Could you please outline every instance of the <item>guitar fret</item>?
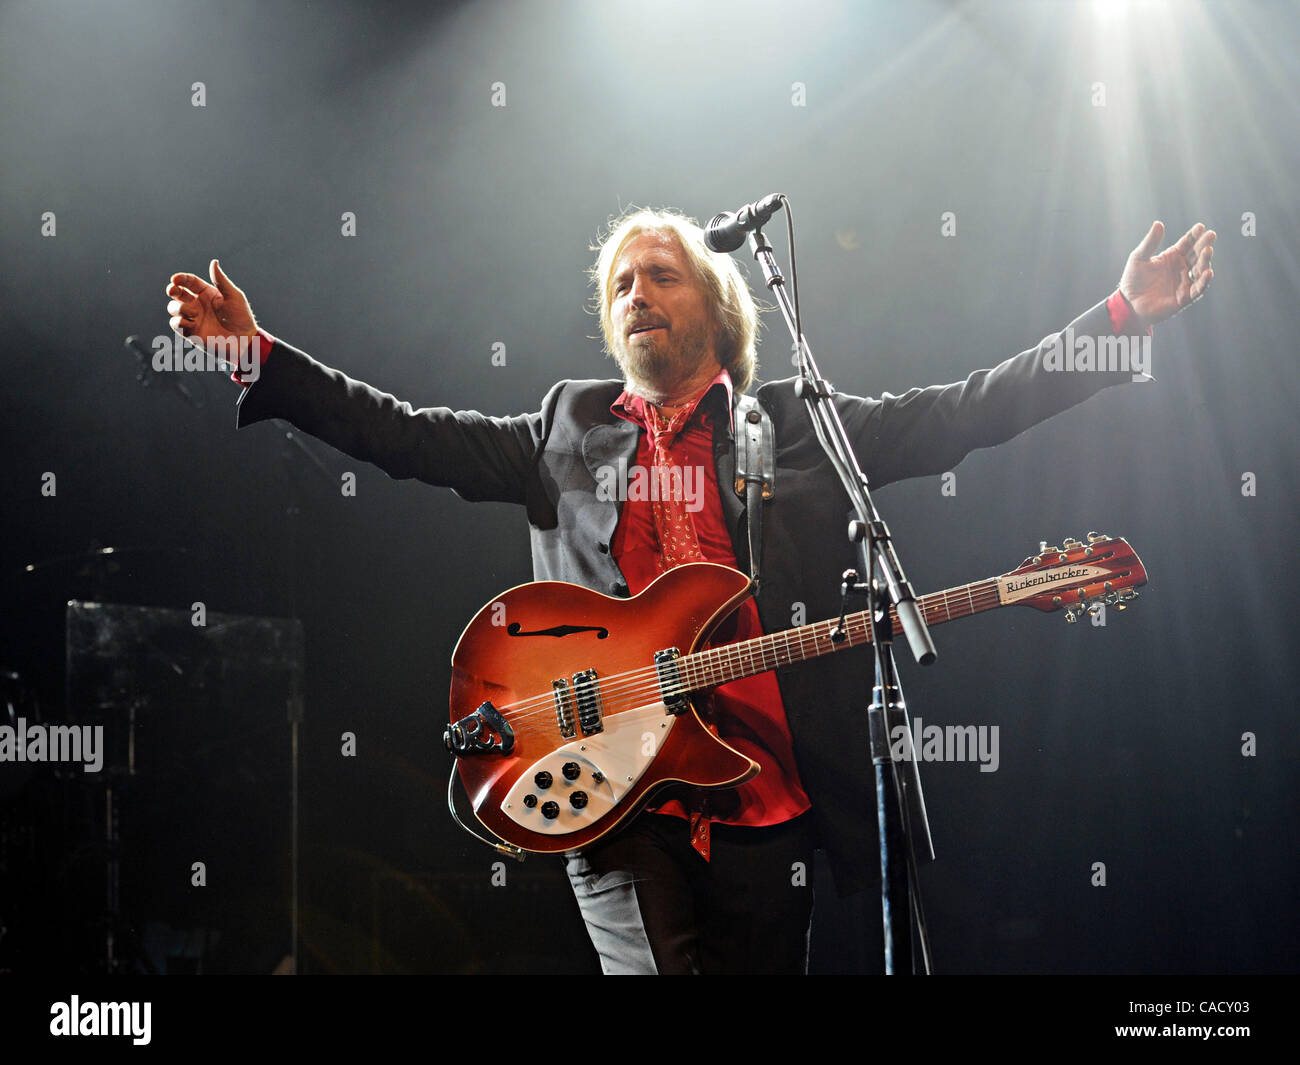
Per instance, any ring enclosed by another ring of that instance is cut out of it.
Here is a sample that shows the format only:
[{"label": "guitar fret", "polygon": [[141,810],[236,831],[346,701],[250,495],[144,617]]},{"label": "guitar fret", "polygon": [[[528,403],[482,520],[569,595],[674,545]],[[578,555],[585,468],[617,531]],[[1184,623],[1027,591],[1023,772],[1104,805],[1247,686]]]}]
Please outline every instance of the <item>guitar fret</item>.
[{"label": "guitar fret", "polygon": [[[830,619],[698,652],[681,660],[680,674],[685,692],[716,686],[790,664],[807,660],[873,640],[875,631],[867,610],[845,615],[842,639],[837,642],[833,636],[839,626],[838,619]],[[996,596],[998,577],[929,594],[917,600],[927,624],[936,624],[1001,605]],[[890,607],[891,632],[898,634],[903,631],[896,609]],[[976,590],[981,602],[975,601]]]},{"label": "guitar fret", "polygon": [[[575,723],[586,735],[603,716],[630,715],[602,739],[612,763],[601,801],[564,809],[551,830],[550,850],[580,849],[620,827],[655,785],[677,777],[679,764],[655,762],[660,750],[642,750],[643,723],[658,729],[661,712],[681,712],[681,698],[745,677],[873,642],[882,629],[866,609],[825,618],[727,643],[700,647],[698,618],[737,604],[745,585],[743,574],[721,572],[716,566],[665,576],[665,585],[639,603],[616,603],[578,588],[558,611],[544,588],[517,588],[497,600],[509,604],[511,637],[558,636],[580,631],[629,632],[629,649],[569,639],[553,652],[549,640],[506,644],[506,648],[531,647],[524,659],[544,662],[536,693],[520,692],[495,708],[504,723],[500,737],[517,736],[526,758],[507,761],[461,757],[456,766],[468,794],[482,796],[483,824],[507,844],[525,849],[537,836],[537,816],[525,801],[534,792],[534,774],[567,768],[565,743],[572,742]],[[918,597],[922,615],[930,625],[1017,604],[1044,610],[1085,601],[1121,602],[1148,580],[1144,567],[1126,542],[1090,534],[1087,545],[1067,539],[1065,548],[1006,573]],[[459,757],[483,749],[484,740],[470,742],[468,726],[484,717],[474,709],[491,677],[475,678],[491,650],[506,670],[513,655],[483,643],[498,637],[486,624],[470,623],[453,656],[452,714],[449,732]],[[898,611],[881,600],[890,634],[902,635]],[[702,736],[682,739],[671,757],[697,757],[683,745],[708,742]],[[669,662],[663,650],[673,643],[693,649]],[[646,783],[638,785],[629,769],[635,762]],[[647,647],[647,630],[653,630],[655,643]],[[503,697],[512,686],[499,684]]]}]

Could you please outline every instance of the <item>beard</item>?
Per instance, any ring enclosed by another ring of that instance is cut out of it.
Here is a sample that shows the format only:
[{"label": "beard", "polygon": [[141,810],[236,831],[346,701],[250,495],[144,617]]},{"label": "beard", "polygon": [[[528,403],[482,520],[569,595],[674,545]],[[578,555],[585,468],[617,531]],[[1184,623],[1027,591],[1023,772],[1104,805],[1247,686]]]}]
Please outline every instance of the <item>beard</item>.
[{"label": "beard", "polygon": [[687,380],[704,364],[714,358],[712,332],[704,322],[693,326],[619,339],[615,346],[614,357],[632,391],[656,393],[671,392],[674,387]]}]

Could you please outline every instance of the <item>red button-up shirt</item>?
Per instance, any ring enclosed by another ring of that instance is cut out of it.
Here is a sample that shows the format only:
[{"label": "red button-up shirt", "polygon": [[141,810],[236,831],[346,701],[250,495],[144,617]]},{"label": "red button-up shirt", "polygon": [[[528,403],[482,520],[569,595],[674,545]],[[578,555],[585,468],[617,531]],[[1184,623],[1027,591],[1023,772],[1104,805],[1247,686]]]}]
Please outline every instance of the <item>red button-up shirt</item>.
[{"label": "red button-up shirt", "polygon": [[[662,493],[658,504],[640,494],[624,501],[611,549],[633,595],[638,594],[666,569],[694,558],[738,568],[725,522],[714,463],[713,430],[718,418],[732,418],[732,381],[724,368],[699,396],[673,419],[666,433],[654,409],[644,399],[624,391],[611,407],[612,413],[642,428],[635,463],[656,478],[656,466],[676,467],[671,484],[684,486],[684,492]],[[781,824],[807,811],[811,805],[800,781],[784,706],[774,673],[767,671],[717,687],[709,696],[712,721],[720,737],[763,767],[759,775],[737,788],[690,792],[650,807],[657,812],[687,818],[692,822],[692,845],[707,858],[710,822],[754,827]],[[762,636],[763,632],[756,605],[751,597],[725,622],[713,636],[712,646]],[[667,549],[661,544],[660,529],[671,539]],[[655,505],[663,507],[656,522]]]}]

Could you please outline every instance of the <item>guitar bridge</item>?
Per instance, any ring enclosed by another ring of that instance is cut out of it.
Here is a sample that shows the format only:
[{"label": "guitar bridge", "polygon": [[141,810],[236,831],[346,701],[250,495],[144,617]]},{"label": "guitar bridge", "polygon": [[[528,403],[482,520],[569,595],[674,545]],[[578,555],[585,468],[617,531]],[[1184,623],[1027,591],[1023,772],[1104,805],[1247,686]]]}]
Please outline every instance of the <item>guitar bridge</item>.
[{"label": "guitar bridge", "polygon": [[491,703],[485,701],[475,711],[452,724],[444,733],[444,743],[448,750],[457,756],[497,753],[504,755],[512,753],[515,737],[511,726]]}]

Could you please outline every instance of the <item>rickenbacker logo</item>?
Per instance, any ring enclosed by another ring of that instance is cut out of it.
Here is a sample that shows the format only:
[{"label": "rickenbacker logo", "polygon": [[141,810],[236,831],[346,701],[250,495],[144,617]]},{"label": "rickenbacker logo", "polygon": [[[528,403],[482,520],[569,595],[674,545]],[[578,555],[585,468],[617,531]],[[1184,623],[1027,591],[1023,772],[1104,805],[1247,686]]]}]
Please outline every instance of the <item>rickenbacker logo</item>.
[{"label": "rickenbacker logo", "polygon": [[1018,576],[1005,576],[998,579],[999,600],[1005,604],[1031,597],[1043,590],[1058,585],[1085,584],[1106,575],[1107,571],[1102,567],[1094,565],[1077,565],[1063,568],[1034,572]]}]

